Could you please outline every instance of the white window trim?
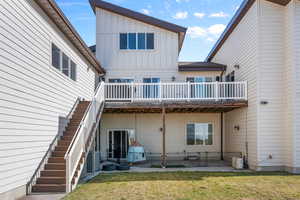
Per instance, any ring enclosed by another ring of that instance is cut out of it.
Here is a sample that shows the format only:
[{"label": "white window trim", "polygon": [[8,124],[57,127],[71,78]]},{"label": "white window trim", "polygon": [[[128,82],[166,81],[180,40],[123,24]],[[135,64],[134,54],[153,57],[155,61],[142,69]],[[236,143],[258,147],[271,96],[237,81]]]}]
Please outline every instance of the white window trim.
[{"label": "white window trim", "polygon": [[[120,32],[118,35],[118,41],[119,39],[118,47],[119,51],[124,52],[135,52],[133,51],[142,52],[152,52],[156,51],[156,47],[155,49],[156,45],[157,47],[155,37],[156,33],[152,32]],[[135,33],[136,35],[136,49],[129,49],[129,33]],[[145,49],[138,49],[138,34],[141,33],[145,33]],[[153,33],[154,35],[154,48],[152,49],[147,49],[147,33]],[[120,49],[120,34],[127,34],[127,49]]]},{"label": "white window trim", "polygon": [[[73,61],[76,59],[73,59],[68,55],[66,53],[64,54],[69,58],[68,63],[68,69],[69,67],[68,75],[64,74],[63,71],[63,54],[64,52],[60,49],[63,49],[55,43],[54,42],[50,42],[50,52],[51,50],[50,57],[50,61],[49,65],[51,70],[53,70],[60,75],[64,77],[68,77],[70,81],[77,82],[77,70],[78,66],[77,62]],[[52,65],[52,59],[53,55],[52,48],[52,44],[54,44],[60,51],[60,64],[59,69],[58,69]],[[75,63],[76,67],[76,80],[73,80],[71,77],[71,60]]]},{"label": "white window trim", "polygon": [[[210,122],[188,122],[187,124],[186,122],[185,129],[185,145],[189,147],[197,146],[204,147],[209,147],[214,146],[215,136],[215,128],[214,123]],[[204,140],[204,143],[202,144],[195,144],[191,145],[187,143],[187,125],[189,124],[211,124],[212,126],[212,144],[210,145],[206,145]]]}]

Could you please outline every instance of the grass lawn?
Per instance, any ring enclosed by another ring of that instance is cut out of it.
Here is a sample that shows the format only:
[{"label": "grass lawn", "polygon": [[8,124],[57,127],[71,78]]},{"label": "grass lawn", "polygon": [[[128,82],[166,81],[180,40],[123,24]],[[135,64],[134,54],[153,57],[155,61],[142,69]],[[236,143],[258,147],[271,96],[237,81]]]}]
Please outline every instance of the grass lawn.
[{"label": "grass lawn", "polygon": [[156,200],[300,200],[300,176],[292,175],[285,173],[238,173],[182,172],[172,172],[168,173],[130,173],[108,174],[101,174],[89,182],[81,185],[73,192],[63,199],[67,200]]}]

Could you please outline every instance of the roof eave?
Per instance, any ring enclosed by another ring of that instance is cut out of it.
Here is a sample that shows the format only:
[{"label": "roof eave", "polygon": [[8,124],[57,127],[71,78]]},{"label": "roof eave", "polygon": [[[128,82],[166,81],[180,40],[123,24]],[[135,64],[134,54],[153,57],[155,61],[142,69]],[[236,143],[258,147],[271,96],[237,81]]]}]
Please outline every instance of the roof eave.
[{"label": "roof eave", "polygon": [[104,75],[106,71],[102,68],[100,63],[89,49],[85,43],[72,25],[67,18],[63,13],[54,0],[35,0],[35,1],[40,7],[54,23],[63,33],[78,50],[87,60],[100,75]]},{"label": "roof eave", "polygon": [[164,29],[178,34],[178,38],[179,40],[178,45],[179,45],[178,49],[180,53],[185,37],[187,30],[187,28],[158,19],[132,10],[115,5],[101,0],[89,0],[91,6],[95,14],[96,12],[96,7],[98,7],[105,10],[136,20],[140,21],[144,23]]},{"label": "roof eave", "polygon": [[[206,62],[210,62],[221,48],[226,41],[247,13],[255,2],[257,0],[244,0],[242,4],[230,22],[218,40],[210,52],[205,60]],[[284,6],[285,6],[292,0],[267,0],[267,1],[278,4]]]}]

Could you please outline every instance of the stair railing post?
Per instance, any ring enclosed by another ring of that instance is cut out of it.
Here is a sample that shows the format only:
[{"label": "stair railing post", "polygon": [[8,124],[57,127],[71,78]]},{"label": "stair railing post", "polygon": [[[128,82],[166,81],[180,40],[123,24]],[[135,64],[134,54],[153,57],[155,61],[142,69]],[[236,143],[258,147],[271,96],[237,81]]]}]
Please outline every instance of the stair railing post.
[{"label": "stair railing post", "polygon": [[69,172],[70,174],[70,169],[69,165],[70,167],[69,160],[69,155],[66,159],[66,193],[70,193],[71,192],[70,187],[70,183],[69,178],[70,176]]}]

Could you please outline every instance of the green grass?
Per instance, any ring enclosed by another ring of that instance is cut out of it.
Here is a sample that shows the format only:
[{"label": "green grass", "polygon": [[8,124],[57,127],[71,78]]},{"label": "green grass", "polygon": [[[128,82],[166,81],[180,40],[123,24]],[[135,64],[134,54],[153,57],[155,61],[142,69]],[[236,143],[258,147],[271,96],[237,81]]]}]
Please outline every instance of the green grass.
[{"label": "green grass", "polygon": [[101,174],[89,182],[81,185],[73,192],[64,198],[66,200],[300,200],[300,176],[292,175],[285,173],[229,173],[183,172],[171,172],[169,173],[129,173],[107,174]]}]

